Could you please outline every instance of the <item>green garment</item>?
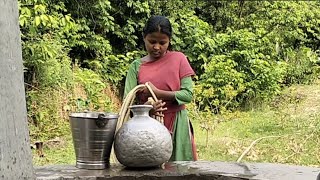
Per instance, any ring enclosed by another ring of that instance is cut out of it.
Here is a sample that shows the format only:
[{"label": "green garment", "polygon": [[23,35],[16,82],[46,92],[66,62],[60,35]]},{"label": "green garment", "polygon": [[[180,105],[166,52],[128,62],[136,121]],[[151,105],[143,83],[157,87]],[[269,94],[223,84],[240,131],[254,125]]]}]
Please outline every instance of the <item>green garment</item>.
[{"label": "green garment", "polygon": [[[173,161],[187,161],[194,160],[192,149],[192,146],[189,120],[187,114],[187,110],[184,109],[177,112],[176,114],[173,132],[172,136],[173,142],[173,151],[172,156],[170,160]],[[193,84],[191,76],[181,79],[181,86],[179,91],[175,91],[175,99],[179,105],[190,103],[192,99],[193,95]],[[139,59],[130,64],[129,70],[126,77],[124,93],[124,97],[136,86],[138,85],[138,73],[141,63],[143,62]]]}]

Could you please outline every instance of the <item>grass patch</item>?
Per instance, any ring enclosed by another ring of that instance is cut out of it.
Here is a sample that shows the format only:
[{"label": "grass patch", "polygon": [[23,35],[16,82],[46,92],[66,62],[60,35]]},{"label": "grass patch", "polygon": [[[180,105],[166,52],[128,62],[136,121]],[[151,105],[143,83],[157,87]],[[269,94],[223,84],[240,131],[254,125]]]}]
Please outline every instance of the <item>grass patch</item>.
[{"label": "grass patch", "polygon": [[[262,137],[275,136],[280,136],[271,138],[263,139],[254,145],[246,156],[241,161],[254,162],[268,162],[292,164],[316,166],[320,163],[318,148],[319,140],[319,125],[320,119],[318,115],[312,118],[299,119],[294,121],[279,122],[279,118],[269,112],[255,112],[243,113],[244,118],[221,123],[210,135],[208,141],[209,143],[207,147],[205,141],[206,132],[199,128],[200,126],[195,121],[196,141],[199,153],[199,159],[203,160],[236,161],[250,144],[255,140]],[[266,117],[266,113],[271,115]]]},{"label": "grass patch", "polygon": [[[68,135],[62,138],[59,138],[59,141],[54,143],[46,142],[44,142],[44,146],[42,152],[42,153],[38,152],[40,151],[35,149],[32,150],[33,158],[33,164],[36,166],[50,165],[59,164],[74,164],[75,166],[76,161],[74,149],[71,135],[71,131]],[[39,155],[43,153],[43,157]]]},{"label": "grass patch", "polygon": [[276,105],[269,106],[262,110],[256,110],[244,112],[237,112],[236,117],[229,113],[230,118],[218,124],[214,129],[210,131],[208,138],[208,144],[206,144],[206,132],[201,127],[202,119],[194,120],[195,133],[199,156],[200,160],[225,161],[236,161],[250,144],[257,139],[262,137],[275,136],[275,137],[263,139],[255,144],[248,153],[242,160],[246,162],[265,162],[280,163],[302,165],[319,167],[320,161],[320,154],[318,146],[320,142],[320,113],[319,83],[305,86],[294,86],[284,91],[284,93],[275,99]]}]

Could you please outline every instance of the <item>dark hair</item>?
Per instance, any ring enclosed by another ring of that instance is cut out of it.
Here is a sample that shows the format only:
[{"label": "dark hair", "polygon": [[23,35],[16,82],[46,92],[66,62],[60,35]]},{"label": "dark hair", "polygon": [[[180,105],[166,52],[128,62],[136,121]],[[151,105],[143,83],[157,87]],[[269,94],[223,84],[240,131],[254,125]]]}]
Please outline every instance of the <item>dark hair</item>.
[{"label": "dark hair", "polygon": [[146,23],[146,24],[143,30],[143,36],[145,37],[147,34],[155,32],[160,32],[165,34],[168,35],[169,38],[171,38],[172,34],[172,29],[170,21],[165,17],[163,16],[151,16]]}]

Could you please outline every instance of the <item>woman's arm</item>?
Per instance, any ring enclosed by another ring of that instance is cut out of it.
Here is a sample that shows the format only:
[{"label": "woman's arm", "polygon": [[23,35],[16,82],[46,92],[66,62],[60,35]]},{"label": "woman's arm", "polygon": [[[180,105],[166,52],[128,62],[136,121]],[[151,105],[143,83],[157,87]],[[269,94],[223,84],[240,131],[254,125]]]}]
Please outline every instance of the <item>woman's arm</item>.
[{"label": "woman's arm", "polygon": [[[158,99],[167,100],[176,100],[179,105],[183,104],[190,103],[193,97],[193,85],[192,78],[189,76],[184,78],[181,81],[181,86],[179,91],[169,91],[161,90],[156,87],[151,83],[149,81],[149,84],[151,88],[157,97]],[[145,91],[148,91],[146,88]]]},{"label": "woman's arm", "polygon": [[175,98],[177,102],[179,105],[186,104],[191,102],[193,98],[193,82],[191,76],[190,76],[183,78],[181,81],[181,85],[180,90],[175,92]]},{"label": "woman's arm", "polygon": [[[152,84],[151,82],[147,82],[148,84],[151,88],[158,99],[165,100],[174,100],[175,98],[175,92],[173,91],[167,91],[159,89]],[[151,95],[151,94],[148,89],[149,88],[145,88],[143,93],[148,93],[150,97]]]},{"label": "woman's arm", "polygon": [[130,91],[135,87],[138,85],[137,75],[139,67],[140,67],[141,62],[140,60],[136,60],[134,61],[130,64],[128,72],[126,76],[124,92],[124,99]]}]

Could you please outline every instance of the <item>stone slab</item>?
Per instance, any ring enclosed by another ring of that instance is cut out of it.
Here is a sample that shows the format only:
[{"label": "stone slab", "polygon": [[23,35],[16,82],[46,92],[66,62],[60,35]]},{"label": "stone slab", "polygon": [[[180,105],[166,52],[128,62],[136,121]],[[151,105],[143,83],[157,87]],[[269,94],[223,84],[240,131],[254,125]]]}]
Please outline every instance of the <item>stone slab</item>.
[{"label": "stone slab", "polygon": [[320,172],[320,168],[288,165],[267,163],[244,163],[222,162],[199,161],[193,162],[178,161],[167,163],[162,168],[144,169],[129,169],[119,165],[111,165],[110,168],[103,170],[91,170],[79,169],[72,165],[60,165],[36,167],[36,172],[37,180],[110,180],[108,179],[117,180],[129,180],[133,179],[150,180],[177,180],[181,179],[186,180],[237,180],[241,179],[244,180],[248,179],[263,180],[316,180],[317,176]]}]

